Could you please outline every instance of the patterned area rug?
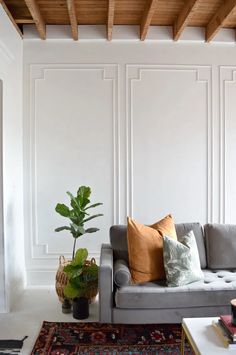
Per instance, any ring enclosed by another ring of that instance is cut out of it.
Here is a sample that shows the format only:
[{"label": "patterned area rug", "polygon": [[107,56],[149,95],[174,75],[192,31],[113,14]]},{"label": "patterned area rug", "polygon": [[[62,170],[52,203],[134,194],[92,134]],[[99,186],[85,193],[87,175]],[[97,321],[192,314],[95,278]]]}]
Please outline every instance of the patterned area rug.
[{"label": "patterned area rug", "polygon": [[[180,355],[181,331],[181,326],[172,324],[152,325],[154,324],[138,325],[121,325],[94,323],[43,322],[42,328],[32,351],[32,355],[46,354],[61,355],[129,355],[164,355],[168,354],[175,355]],[[185,347],[185,355],[193,354],[187,344]]]}]

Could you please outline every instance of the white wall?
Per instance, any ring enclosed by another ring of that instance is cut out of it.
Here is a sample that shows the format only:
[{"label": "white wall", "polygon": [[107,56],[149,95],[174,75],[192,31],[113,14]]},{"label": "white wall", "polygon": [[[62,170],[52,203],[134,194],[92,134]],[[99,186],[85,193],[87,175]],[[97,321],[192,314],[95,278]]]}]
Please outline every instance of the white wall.
[{"label": "white wall", "polygon": [[236,223],[235,205],[236,201],[235,138],[235,93],[236,49],[234,45],[220,44],[143,42],[105,42],[39,41],[29,40],[24,42],[24,62],[25,104],[24,127],[25,136],[26,246],[28,284],[53,284],[59,254],[69,256],[72,249],[72,237],[66,233],[55,233],[54,228],[63,225],[64,220],[53,211],[57,202],[67,202],[66,190],[74,192],[79,185],[84,184],[92,187],[94,202],[101,201],[105,204],[99,211],[104,212],[104,217],[93,221],[100,229],[99,233],[82,237],[77,246],[87,246],[91,255],[98,258],[101,242],[108,242],[108,231],[111,224],[125,223],[127,214],[144,223],[152,223],[172,212],[176,222],[221,222]]},{"label": "white wall", "polygon": [[6,297],[5,272],[5,263],[4,242],[4,236],[3,215],[3,169],[2,148],[2,129],[3,107],[3,83],[1,79],[0,82],[0,138],[1,136],[0,145],[0,312],[7,310]]},{"label": "white wall", "polygon": [[1,263],[0,266],[0,313],[8,310],[22,289],[25,282],[24,245],[23,220],[23,177],[22,114],[22,57],[23,43],[1,6],[0,7],[0,20],[1,24],[0,41],[0,79],[2,82],[2,133],[1,142],[3,153],[3,225],[1,223],[0,246]]}]

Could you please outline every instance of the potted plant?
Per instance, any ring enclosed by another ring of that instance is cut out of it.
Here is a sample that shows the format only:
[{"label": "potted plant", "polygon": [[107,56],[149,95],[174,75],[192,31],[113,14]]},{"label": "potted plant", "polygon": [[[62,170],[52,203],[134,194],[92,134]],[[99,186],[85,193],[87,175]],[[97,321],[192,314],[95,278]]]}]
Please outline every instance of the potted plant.
[{"label": "potted plant", "polygon": [[[104,214],[98,214],[90,215],[89,212],[90,209],[102,205],[102,203],[97,203],[91,204],[90,202],[91,188],[87,186],[80,186],[75,197],[71,192],[66,192],[70,198],[70,206],[60,203],[57,204],[55,208],[56,212],[69,220],[69,225],[66,225],[56,228],[55,231],[58,232],[66,230],[69,231],[74,239],[73,245],[72,256],[72,261],[65,261],[64,258],[62,263],[60,257],[60,265],[56,277],[56,290],[60,300],[62,302],[66,301],[65,298],[64,290],[67,283],[69,274],[64,272],[64,266],[69,263],[70,266],[75,260],[76,242],[78,238],[87,233],[93,233],[98,231],[99,229],[94,227],[90,228],[85,228],[85,224],[91,220],[98,217]],[[98,288],[93,288],[92,293],[89,294],[91,298],[95,297],[98,291]],[[62,305],[63,312],[67,312],[66,307],[64,309]],[[87,265],[92,263],[87,261]],[[66,305],[70,308],[67,301]]]},{"label": "potted plant", "polygon": [[86,319],[89,315],[89,293],[91,288],[97,287],[98,279],[98,266],[94,263],[87,263],[88,252],[86,248],[81,248],[77,250],[75,255],[71,263],[64,267],[64,271],[68,276],[68,282],[64,289],[64,293],[66,297],[73,300],[73,317],[77,319]]},{"label": "potted plant", "polygon": [[62,203],[58,203],[55,208],[56,212],[62,216],[68,218],[70,222],[68,226],[64,226],[56,228],[55,231],[58,232],[65,230],[68,230],[72,235],[74,239],[72,255],[72,259],[74,259],[76,244],[77,239],[83,235],[87,233],[93,233],[98,231],[98,228],[89,228],[85,229],[84,226],[85,223],[93,219],[103,215],[104,214],[97,214],[90,216],[88,210],[96,207],[103,204],[101,203],[90,204],[91,187],[80,186],[75,197],[71,192],[67,192],[70,198],[70,207]]}]

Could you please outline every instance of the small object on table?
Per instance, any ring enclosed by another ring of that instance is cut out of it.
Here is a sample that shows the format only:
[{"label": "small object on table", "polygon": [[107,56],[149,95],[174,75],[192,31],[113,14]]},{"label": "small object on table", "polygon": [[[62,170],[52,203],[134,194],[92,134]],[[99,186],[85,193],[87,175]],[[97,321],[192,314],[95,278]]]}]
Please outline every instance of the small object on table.
[{"label": "small object on table", "polygon": [[219,319],[218,323],[217,321],[212,321],[212,324],[213,328],[225,347],[229,349],[233,349],[236,350],[236,342],[232,339],[227,331],[224,327],[221,321]]},{"label": "small object on table", "polygon": [[216,324],[219,320],[219,317],[205,317],[200,318],[183,318],[182,323],[182,327],[183,331],[182,336],[182,340],[181,355],[185,355],[185,338],[187,338],[192,349],[195,355],[223,355],[236,354],[235,349],[235,344],[228,344],[226,348],[221,339],[216,333],[212,325],[213,320]]},{"label": "small object on table", "polygon": [[232,316],[230,315],[221,315],[219,321],[221,325],[225,330],[231,339],[232,341],[236,341],[236,325],[235,327],[232,323]]}]

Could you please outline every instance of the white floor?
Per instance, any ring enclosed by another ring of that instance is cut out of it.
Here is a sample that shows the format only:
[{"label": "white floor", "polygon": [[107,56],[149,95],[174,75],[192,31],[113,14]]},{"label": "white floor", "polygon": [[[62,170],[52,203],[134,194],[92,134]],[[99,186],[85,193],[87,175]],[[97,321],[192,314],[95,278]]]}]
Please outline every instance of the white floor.
[{"label": "white floor", "polygon": [[[71,321],[80,322],[72,318],[72,314],[63,314],[61,310],[61,306],[54,288],[36,289],[38,288],[31,288],[25,290],[22,296],[9,314],[0,314],[0,339],[22,339],[26,334],[28,337],[24,342],[24,346],[21,352],[22,355],[29,355],[31,351],[40,329],[43,321],[56,321],[73,322]],[[90,305],[89,311],[90,315],[86,321],[98,321],[98,301]]]}]

